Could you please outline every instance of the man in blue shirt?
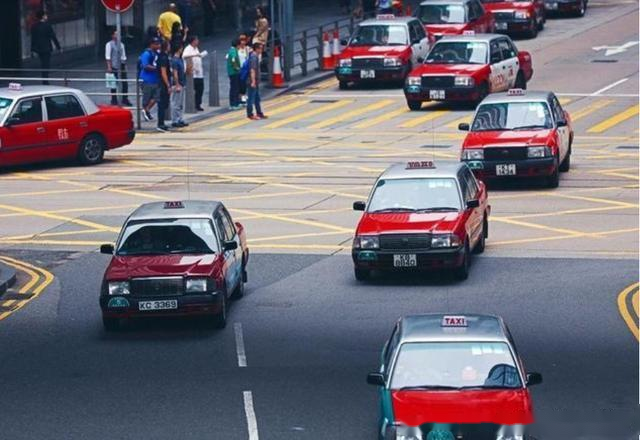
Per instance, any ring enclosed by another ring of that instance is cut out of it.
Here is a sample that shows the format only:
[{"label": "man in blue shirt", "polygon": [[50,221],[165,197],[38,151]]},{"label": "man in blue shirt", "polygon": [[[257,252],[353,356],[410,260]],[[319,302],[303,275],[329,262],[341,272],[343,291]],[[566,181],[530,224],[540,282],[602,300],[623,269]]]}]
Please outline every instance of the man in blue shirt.
[{"label": "man in blue shirt", "polygon": [[157,64],[158,52],[160,48],[161,42],[160,38],[154,37],[150,42],[149,46],[140,57],[140,74],[139,78],[142,80],[143,106],[143,116],[148,121],[152,120],[151,110],[155,104],[158,97],[159,89],[159,73]]},{"label": "man in blue shirt", "polygon": [[184,101],[186,81],[186,74],[184,61],[182,57],[183,47],[179,46],[172,49],[173,55],[171,62],[171,69],[173,80],[171,99],[172,123],[172,127],[179,128],[189,126],[183,119]]}]

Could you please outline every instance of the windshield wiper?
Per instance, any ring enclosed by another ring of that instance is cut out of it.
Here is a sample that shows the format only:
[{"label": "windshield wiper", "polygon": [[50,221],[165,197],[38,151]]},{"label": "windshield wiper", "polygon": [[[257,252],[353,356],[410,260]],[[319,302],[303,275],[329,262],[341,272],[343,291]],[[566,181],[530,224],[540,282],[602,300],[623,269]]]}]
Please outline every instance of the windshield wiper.
[{"label": "windshield wiper", "polygon": [[423,208],[418,210],[418,212],[426,212],[445,211],[459,211],[459,208],[451,207],[432,207],[430,208]]},{"label": "windshield wiper", "polygon": [[548,128],[546,126],[542,125],[527,125],[525,126],[521,126],[515,127],[511,130],[533,129],[536,128],[544,129]]},{"label": "windshield wiper", "polygon": [[405,212],[403,211],[415,212],[417,208],[405,207],[392,207],[390,208],[385,208],[372,211],[371,210],[372,213],[393,212]]},{"label": "windshield wiper", "polygon": [[407,386],[403,387],[398,391],[424,390],[458,390],[461,388],[453,386],[437,385],[419,385],[417,386]]}]

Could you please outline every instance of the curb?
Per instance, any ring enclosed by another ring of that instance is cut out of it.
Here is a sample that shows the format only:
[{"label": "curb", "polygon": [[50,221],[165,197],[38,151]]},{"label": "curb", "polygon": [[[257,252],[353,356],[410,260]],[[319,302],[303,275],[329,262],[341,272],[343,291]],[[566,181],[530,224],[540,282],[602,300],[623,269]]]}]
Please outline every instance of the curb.
[{"label": "curb", "polygon": [[15,283],[16,279],[16,271],[11,267],[0,262],[0,295],[4,294],[10,286],[11,287]]}]

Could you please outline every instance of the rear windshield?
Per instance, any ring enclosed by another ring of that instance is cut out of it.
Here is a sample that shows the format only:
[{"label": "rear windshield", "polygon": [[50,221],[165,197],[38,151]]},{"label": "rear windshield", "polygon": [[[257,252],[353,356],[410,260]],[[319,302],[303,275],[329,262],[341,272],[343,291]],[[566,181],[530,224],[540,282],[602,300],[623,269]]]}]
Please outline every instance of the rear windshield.
[{"label": "rear windshield", "polygon": [[13,100],[6,98],[4,98],[0,97],[0,120],[2,120],[5,116],[9,109],[13,101]]},{"label": "rear windshield", "polygon": [[439,41],[433,48],[428,55],[424,63],[431,64],[487,64],[488,45],[484,42],[453,42]]},{"label": "rear windshield", "polygon": [[219,252],[218,242],[211,221],[197,218],[199,219],[171,219],[136,221],[131,221],[126,225],[118,246],[117,255],[147,255],[170,254],[209,254]]},{"label": "rear windshield", "polygon": [[397,25],[379,25],[369,25],[357,27],[354,35],[349,45],[376,46],[401,45],[408,45],[408,40],[407,31],[405,26]]},{"label": "rear windshield", "polygon": [[465,9],[463,5],[457,4],[445,5],[447,4],[429,4],[425,5],[421,5],[419,11],[419,19],[425,24],[461,24],[466,22]]}]

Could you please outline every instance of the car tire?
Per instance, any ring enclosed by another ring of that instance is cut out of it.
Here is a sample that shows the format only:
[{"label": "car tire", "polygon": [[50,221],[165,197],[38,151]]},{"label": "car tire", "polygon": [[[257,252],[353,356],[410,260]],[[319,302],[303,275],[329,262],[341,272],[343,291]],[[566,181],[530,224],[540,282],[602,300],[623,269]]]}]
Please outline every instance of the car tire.
[{"label": "car tire", "polygon": [[95,165],[103,161],[105,146],[105,141],[100,135],[94,134],[90,134],[81,141],[78,153],[78,160],[85,165]]},{"label": "car tire", "polygon": [[544,29],[545,23],[545,19],[544,14],[541,18],[540,16],[540,21],[538,22],[537,27],[538,31],[542,31]]},{"label": "car tire", "polygon": [[570,170],[571,160],[571,150],[569,150],[565,158],[561,163],[559,167],[559,171],[562,172],[567,172]]},{"label": "car tire", "polygon": [[421,109],[422,105],[422,101],[408,100],[407,99],[407,104],[410,110],[413,111],[418,111]]},{"label": "car tire", "polygon": [[463,261],[462,265],[454,269],[454,277],[458,280],[462,281],[467,279],[469,274],[470,258],[470,254],[468,240],[467,238],[465,245],[463,253]]},{"label": "car tire", "polygon": [[585,15],[587,7],[586,0],[582,0],[580,4],[580,7],[577,12],[576,10],[575,16],[578,17],[582,17]]},{"label": "car tire", "polygon": [[119,330],[120,330],[121,326],[120,325],[120,319],[118,318],[110,318],[104,317],[102,318],[103,326],[104,330],[107,332],[115,332]]},{"label": "car tire", "polygon": [[348,85],[347,81],[339,81],[339,90],[346,90],[348,89]]},{"label": "car tire", "polygon": [[[245,283],[242,275],[238,284],[234,290],[231,296],[232,301],[233,300],[238,300],[244,296],[245,290]],[[243,267],[243,271],[244,273],[244,269]]]},{"label": "car tire", "polygon": [[557,188],[559,185],[559,167],[560,169],[558,157],[556,157],[554,162],[554,166],[555,165],[553,174],[547,177],[547,184],[548,188]]},{"label": "car tire", "polygon": [[527,86],[527,83],[524,76],[523,72],[520,70],[517,75],[516,81],[515,82],[514,87],[519,89],[526,90]]},{"label": "car tire", "polygon": [[367,269],[355,268],[354,269],[354,275],[357,281],[365,281],[369,279],[371,275],[371,271]]},{"label": "car tire", "polygon": [[476,254],[480,254],[484,252],[486,243],[486,239],[488,236],[488,222],[485,214],[483,221],[483,226],[481,236],[474,249],[474,253]]},{"label": "car tire", "polygon": [[227,304],[226,297],[223,293],[222,298],[221,311],[216,315],[214,315],[210,322],[211,326],[216,329],[225,329],[227,322]]},{"label": "car tire", "polygon": [[488,83],[484,82],[480,85],[479,90],[479,96],[476,102],[475,103],[476,105],[481,103],[489,94],[489,88]]},{"label": "car tire", "polygon": [[530,28],[527,32],[527,37],[531,39],[537,38],[538,30],[537,20],[533,18],[530,24]]}]

